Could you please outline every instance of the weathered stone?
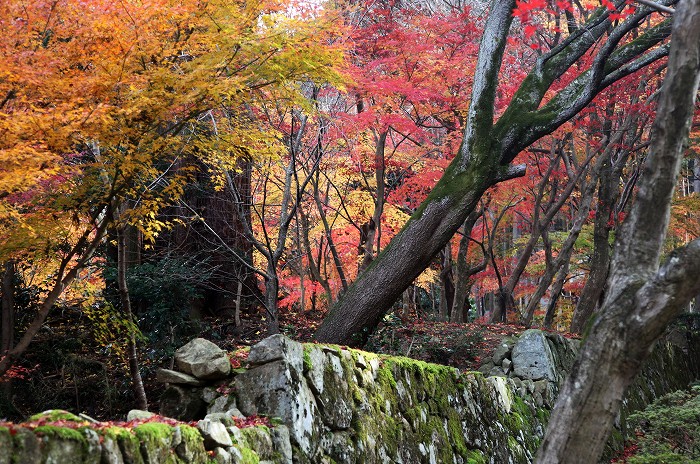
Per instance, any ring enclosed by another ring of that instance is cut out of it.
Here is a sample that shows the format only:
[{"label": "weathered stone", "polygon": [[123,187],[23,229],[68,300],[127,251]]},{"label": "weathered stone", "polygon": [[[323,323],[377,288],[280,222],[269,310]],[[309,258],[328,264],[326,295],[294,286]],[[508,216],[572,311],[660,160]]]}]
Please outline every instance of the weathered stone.
[{"label": "weathered stone", "polygon": [[226,413],[211,413],[206,415],[204,419],[216,422],[221,422],[226,427],[233,425],[235,425],[231,415],[229,415]]},{"label": "weathered stone", "polygon": [[101,462],[104,464],[124,464],[124,461],[118,443],[115,438],[108,436],[104,436],[102,444],[102,453]]},{"label": "weathered stone", "polygon": [[506,375],[507,374],[511,371],[512,364],[512,362],[511,360],[506,358],[507,359],[503,359],[502,362],[501,366]]},{"label": "weathered stone", "polygon": [[197,422],[197,426],[204,439],[204,445],[206,449],[213,449],[217,447],[225,447],[234,445],[228,433],[225,425],[218,421],[208,419],[204,419]]},{"label": "weathered stone", "polygon": [[233,464],[234,462],[230,453],[225,449],[220,447],[214,448],[214,462],[218,464]]},{"label": "weathered stone", "polygon": [[141,424],[134,428],[134,433],[139,442],[140,453],[145,464],[166,464],[171,462],[172,452],[172,441],[174,433],[174,429],[170,425],[154,422]]},{"label": "weathered stone", "polygon": [[206,412],[206,404],[201,397],[201,390],[186,388],[184,386],[170,385],[161,395],[159,408],[162,415],[184,421],[192,421],[202,418]]},{"label": "weathered stone", "polygon": [[13,439],[13,444],[14,450],[12,463],[32,464],[38,464],[42,462],[42,457],[40,440],[31,430],[20,427],[15,427],[14,429],[15,433]]},{"label": "weathered stone", "polygon": [[0,427],[0,464],[11,464],[12,453],[13,451],[13,444],[12,435],[7,427]]},{"label": "weathered stone", "polygon": [[231,417],[238,417],[240,418],[245,417],[242,413],[241,411],[236,408],[232,408],[228,410],[224,413]]},{"label": "weathered stone", "polygon": [[503,360],[507,358],[507,356],[511,351],[511,346],[507,343],[502,343],[497,346],[492,355],[492,360],[495,365],[500,366]]},{"label": "weathered stone", "polygon": [[180,372],[167,369],[158,369],[156,372],[156,378],[158,382],[170,384],[177,384],[197,386],[202,386],[206,383],[202,381],[191,375]]},{"label": "weathered stone", "polygon": [[64,438],[59,436],[44,436],[42,439],[42,462],[56,464],[72,464],[76,462],[82,462],[84,458],[84,450],[85,442],[68,438]]},{"label": "weathered stone", "polygon": [[498,401],[500,405],[506,413],[511,413],[512,404],[511,395],[512,395],[504,377],[494,376],[487,379],[490,383],[492,387],[495,397]]},{"label": "weathered stone", "polygon": [[176,455],[186,463],[191,463],[206,462],[207,457],[203,438],[196,428],[186,425],[181,425],[175,428],[175,433],[180,435],[181,439],[179,444],[175,444],[175,440],[173,440],[173,445],[175,448]]},{"label": "weathered stone", "polygon": [[486,362],[486,363],[479,367],[478,371],[486,375],[490,375],[489,374],[495,366],[495,365],[492,360],[490,360]]},{"label": "weathered stone", "polygon": [[556,381],[554,358],[546,338],[542,331],[531,329],[524,332],[519,338],[512,351],[513,373],[520,378],[535,380],[546,379],[552,381]]},{"label": "weathered stone", "polygon": [[[306,374],[317,401],[323,422],[332,430],[343,430],[348,428],[352,422],[353,412],[353,399],[343,366],[337,352],[333,351],[325,351],[315,346],[308,348],[306,354],[310,360],[309,370]],[[352,375],[348,372],[348,376]]]},{"label": "weathered stone", "polygon": [[143,464],[144,462],[140,449],[140,443],[137,437],[131,432],[126,431],[117,435],[117,440],[122,457],[125,464]]},{"label": "weathered stone", "polygon": [[283,425],[279,425],[271,429],[271,436],[274,450],[281,455],[277,464],[292,464],[293,460],[293,453],[290,438],[289,429]]},{"label": "weathered stone", "polygon": [[126,420],[128,421],[148,419],[156,415],[152,412],[141,410],[135,409],[131,409],[127,414]]},{"label": "weathered stone", "polygon": [[204,339],[196,338],[177,350],[175,354],[175,361],[179,370],[187,374],[190,374],[199,379],[219,379],[227,377],[231,370],[230,362],[226,353],[213,343]]},{"label": "weathered stone", "polygon": [[84,450],[85,452],[85,456],[83,462],[85,464],[101,464],[102,446],[101,441],[103,440],[97,432],[89,428],[85,428],[81,430],[85,437],[87,445]]},{"label": "weathered stone", "polygon": [[209,402],[209,405],[207,409],[207,413],[222,413],[234,408],[235,408],[236,404],[235,397],[232,395],[223,395],[216,397],[213,401]]},{"label": "weathered stone", "polygon": [[247,359],[250,364],[254,365],[258,365],[280,360],[284,360],[293,365],[294,369],[301,372],[303,369],[303,347],[300,343],[291,340],[279,334],[268,337],[251,348]]},{"label": "weathered stone", "polygon": [[270,429],[266,427],[247,427],[240,429],[240,430],[249,448],[255,450],[261,460],[267,460],[274,457],[275,451],[273,447],[273,441],[271,435]]}]

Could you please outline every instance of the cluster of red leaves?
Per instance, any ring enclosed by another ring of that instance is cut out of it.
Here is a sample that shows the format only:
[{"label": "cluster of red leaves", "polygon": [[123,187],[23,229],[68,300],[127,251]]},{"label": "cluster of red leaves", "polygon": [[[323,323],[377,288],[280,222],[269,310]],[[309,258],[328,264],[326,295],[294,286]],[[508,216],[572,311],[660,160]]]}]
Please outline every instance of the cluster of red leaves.
[{"label": "cluster of red leaves", "polygon": [[230,363],[232,368],[235,369],[243,368],[247,367],[247,362],[249,351],[246,347],[242,347],[233,351],[228,354]]},{"label": "cluster of red leaves", "polygon": [[31,373],[39,367],[39,365],[37,365],[32,368],[28,368],[20,366],[12,366],[5,374],[0,377],[0,383],[2,383],[14,379],[23,380],[28,378]]},{"label": "cluster of red leaves", "polygon": [[242,428],[258,426],[264,426],[271,427],[272,425],[268,417],[259,416],[255,415],[252,415],[248,417],[232,417],[232,418],[237,428]]},{"label": "cluster of red leaves", "polygon": [[615,458],[611,460],[611,463],[623,464],[627,463],[628,459],[636,455],[638,451],[638,444],[631,444],[624,448],[620,454]]}]

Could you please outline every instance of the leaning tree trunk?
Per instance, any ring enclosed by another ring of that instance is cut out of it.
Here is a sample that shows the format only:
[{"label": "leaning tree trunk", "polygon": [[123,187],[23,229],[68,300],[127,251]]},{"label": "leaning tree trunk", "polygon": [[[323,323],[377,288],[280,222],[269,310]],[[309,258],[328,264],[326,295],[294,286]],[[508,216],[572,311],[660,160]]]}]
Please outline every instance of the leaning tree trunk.
[{"label": "leaning tree trunk", "polygon": [[[366,270],[362,272],[328,314],[314,336],[316,340],[346,344],[361,344],[401,294],[426,267],[451,238],[477,204],[484,191],[499,182],[525,174],[523,166],[509,166],[515,157],[530,144],[553,131],[585,108],[602,89],[666,55],[667,49],[658,45],[670,32],[669,22],[665,21],[638,35],[632,42],[620,45],[623,38],[651,13],[648,8],[639,8],[625,21],[613,26],[604,7],[592,14],[588,22],[552,50],[538,58],[531,73],[526,77],[503,114],[494,125],[493,121],[499,71],[516,0],[503,1],[493,0],[480,45],[471,100],[462,143],[456,156],[435,187],[399,233]],[[596,49],[590,69],[577,69],[579,75],[542,105],[542,100],[554,82],[577,63],[594,45]],[[626,1],[618,0],[614,4],[621,7]]]},{"label": "leaning tree trunk", "polygon": [[700,238],[673,252],[665,264],[659,268],[659,261],[668,224],[671,202],[694,109],[694,104],[700,79],[700,0],[683,0],[675,13],[673,36],[667,73],[659,101],[656,120],[653,126],[650,154],[641,179],[637,199],[618,239],[608,282],[608,292],[575,364],[560,393],[537,459],[537,463],[597,462],[602,452],[625,392],[666,326],[700,290]]}]

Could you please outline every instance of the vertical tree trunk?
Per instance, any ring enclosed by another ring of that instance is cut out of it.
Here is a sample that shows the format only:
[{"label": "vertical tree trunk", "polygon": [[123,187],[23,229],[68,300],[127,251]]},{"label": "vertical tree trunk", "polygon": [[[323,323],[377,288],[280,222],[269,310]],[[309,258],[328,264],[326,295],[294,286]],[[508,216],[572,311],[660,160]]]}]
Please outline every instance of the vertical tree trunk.
[{"label": "vertical tree trunk", "polygon": [[441,292],[438,313],[438,320],[444,322],[450,320],[450,314],[454,300],[455,286],[453,273],[452,256],[452,251],[451,242],[448,242],[443,251],[442,269],[440,275],[440,290]]},{"label": "vertical tree trunk", "polygon": [[569,260],[567,259],[559,270],[557,277],[550,293],[550,299],[544,320],[544,327],[548,329],[552,328],[557,306],[557,303],[560,297],[569,269]]},{"label": "vertical tree trunk", "polygon": [[278,303],[279,281],[275,262],[269,262],[267,267],[265,281],[265,301],[268,335],[279,334],[279,318]]},{"label": "vertical tree trunk", "polygon": [[0,320],[0,357],[4,356],[7,352],[11,350],[14,344],[15,303],[14,301],[15,283],[15,266],[13,260],[9,260],[4,263],[4,268],[2,276],[2,303],[1,308],[2,312]]},{"label": "vertical tree trunk", "polygon": [[617,240],[608,283],[608,290],[599,313],[572,369],[559,394],[537,460],[539,464],[597,462],[608,437],[625,392],[666,326],[700,290],[700,239],[674,251],[664,265],[659,268],[659,261],[668,224],[671,203],[686,141],[695,108],[695,101],[700,78],[700,0],[682,0],[675,13],[667,73],[659,99],[656,119],[653,126],[650,153],[646,161],[636,200]]},{"label": "vertical tree trunk", "polygon": [[[118,228],[118,245],[117,280],[121,304],[124,315],[131,324],[135,324],[127,282],[126,275],[128,263],[127,252],[127,232],[125,229],[129,226],[123,225]],[[136,338],[134,331],[130,330],[127,341],[127,351],[128,363],[135,400],[138,408],[144,410],[148,410],[148,404],[139,367]]]}]

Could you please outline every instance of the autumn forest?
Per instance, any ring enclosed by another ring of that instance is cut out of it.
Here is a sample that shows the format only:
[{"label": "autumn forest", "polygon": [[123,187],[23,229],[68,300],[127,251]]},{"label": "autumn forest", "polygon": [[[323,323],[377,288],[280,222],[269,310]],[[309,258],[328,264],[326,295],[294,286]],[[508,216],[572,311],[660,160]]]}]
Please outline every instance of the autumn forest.
[{"label": "autumn forest", "polygon": [[[10,0],[0,2],[0,263],[2,306],[0,332],[0,417],[18,420],[47,407],[82,409],[103,418],[158,401],[153,371],[172,363],[173,351],[197,335],[231,346],[247,345],[273,334],[408,355],[419,352],[418,333],[449,352],[452,334],[468,334],[479,341],[459,367],[476,368],[489,334],[538,327],[589,339],[593,350],[618,349],[643,359],[654,341],[679,315],[692,325],[700,301],[700,110],[697,104],[700,7],[697,0],[516,0],[487,2],[470,0],[239,0]],[[579,371],[581,382],[609,383],[597,367],[615,354],[591,352]],[[637,370],[610,368],[621,377],[622,392]],[[84,398],[77,393],[81,376],[96,385]],[[548,453],[576,453],[575,448],[560,452],[553,433]],[[575,409],[586,402],[565,389]]]}]

